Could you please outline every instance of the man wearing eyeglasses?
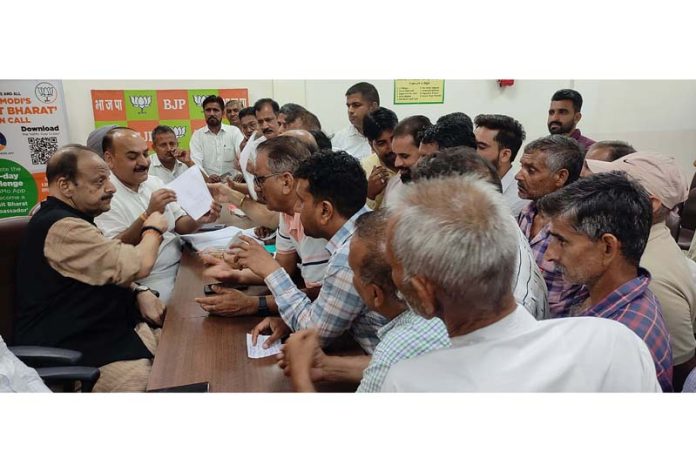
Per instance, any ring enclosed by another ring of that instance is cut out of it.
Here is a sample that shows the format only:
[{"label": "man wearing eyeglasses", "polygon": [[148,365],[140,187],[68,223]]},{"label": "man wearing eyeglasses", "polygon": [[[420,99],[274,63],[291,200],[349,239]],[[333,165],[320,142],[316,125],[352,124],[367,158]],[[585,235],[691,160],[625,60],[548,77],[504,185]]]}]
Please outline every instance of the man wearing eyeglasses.
[{"label": "man wearing eyeglasses", "polygon": [[[254,182],[259,204],[265,204],[269,211],[279,212],[280,216],[276,244],[276,260],[291,277],[299,268],[307,290],[304,292],[312,299],[316,298],[319,291],[330,255],[326,248],[328,241],[322,238],[314,238],[306,235],[300,219],[300,214],[294,212],[298,199],[296,191],[297,180],[292,176],[302,161],[310,156],[309,148],[295,136],[278,136],[260,144],[257,151]],[[221,315],[246,315],[255,314],[266,315],[279,312],[273,296],[251,297],[235,289],[214,287],[216,295],[196,299],[203,309],[211,313]],[[248,269],[242,270],[234,270],[219,258],[204,256],[202,260],[212,265],[205,274],[226,282],[234,282],[245,285],[264,285],[264,280]]]}]

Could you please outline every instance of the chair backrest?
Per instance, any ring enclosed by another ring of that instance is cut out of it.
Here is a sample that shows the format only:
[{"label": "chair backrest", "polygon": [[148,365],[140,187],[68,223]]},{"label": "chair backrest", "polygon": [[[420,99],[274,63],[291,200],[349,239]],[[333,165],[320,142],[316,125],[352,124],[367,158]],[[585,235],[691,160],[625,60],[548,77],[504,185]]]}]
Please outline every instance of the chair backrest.
[{"label": "chair backrest", "polygon": [[17,264],[19,250],[30,216],[25,216],[0,219],[0,333],[8,345],[12,345],[12,324],[16,314],[16,298]]},{"label": "chair backrest", "polygon": [[680,226],[692,230],[696,230],[696,188],[689,191],[689,195],[687,199],[684,203],[684,206],[681,215]]}]

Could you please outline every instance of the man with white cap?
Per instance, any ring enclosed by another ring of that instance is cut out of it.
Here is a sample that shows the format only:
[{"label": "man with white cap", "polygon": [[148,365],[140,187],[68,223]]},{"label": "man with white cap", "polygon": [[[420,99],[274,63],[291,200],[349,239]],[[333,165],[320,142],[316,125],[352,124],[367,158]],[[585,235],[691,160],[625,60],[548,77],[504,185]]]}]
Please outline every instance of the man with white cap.
[{"label": "man with white cap", "polygon": [[672,237],[665,223],[666,218],[671,210],[687,199],[689,185],[675,158],[658,153],[636,152],[625,156],[613,162],[606,162],[595,160],[586,160],[588,167],[592,173],[615,171],[623,171],[643,186],[649,194],[652,207],[652,225],[646,248],[640,261],[640,266],[648,270],[652,277],[649,287],[660,303],[666,326],[669,332],[674,364],[673,379],[675,391],[680,391],[685,378],[696,365],[696,340],[693,333],[693,325],[696,314],[696,292],[685,257]]}]

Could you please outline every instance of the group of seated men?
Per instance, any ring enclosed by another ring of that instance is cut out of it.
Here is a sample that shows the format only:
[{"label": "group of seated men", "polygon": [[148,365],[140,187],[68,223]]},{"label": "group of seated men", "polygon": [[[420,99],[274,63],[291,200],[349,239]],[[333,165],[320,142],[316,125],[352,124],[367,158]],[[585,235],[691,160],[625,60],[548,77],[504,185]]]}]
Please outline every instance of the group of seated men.
[{"label": "group of seated men", "polygon": [[[665,223],[668,214],[688,197],[688,183],[673,157],[638,151],[621,141],[594,142],[579,132],[582,98],[576,90],[561,90],[552,95],[547,124],[550,134],[531,141],[523,149],[518,173],[511,168],[527,136],[520,122],[506,115],[445,114],[434,123],[422,114],[399,119],[392,110],[381,107],[376,87],[361,81],[345,93],[350,125],[328,139],[315,115],[295,103],[281,107],[269,97],[246,109],[211,95],[202,103],[207,125],[193,133],[189,152],[179,149],[173,129],[159,125],[152,133],[152,157],[144,140],[136,131],[116,126],[95,130],[86,146],[68,145],[59,149],[46,165],[49,196],[31,219],[19,258],[16,342],[81,350],[85,363],[101,368],[95,391],[144,391],[182,252],[178,235],[197,231],[202,224],[224,220],[230,203],[244,211],[261,233],[275,231],[277,251],[271,256],[256,239],[246,237],[224,256],[201,255],[208,275],[222,282],[265,285],[271,295],[255,296],[222,285],[195,301],[208,313],[229,316],[265,315],[251,335],[271,334],[266,343],[288,338],[277,361],[297,391],[313,391],[317,382],[354,382],[360,391],[493,391],[660,392],[681,391],[696,362],[696,287],[689,260],[680,250]],[[176,204],[176,193],[163,186],[195,164],[202,172],[214,201],[208,213],[195,221]],[[329,356],[324,350],[346,333],[364,350],[364,356]],[[224,110],[230,124],[222,124]]]}]

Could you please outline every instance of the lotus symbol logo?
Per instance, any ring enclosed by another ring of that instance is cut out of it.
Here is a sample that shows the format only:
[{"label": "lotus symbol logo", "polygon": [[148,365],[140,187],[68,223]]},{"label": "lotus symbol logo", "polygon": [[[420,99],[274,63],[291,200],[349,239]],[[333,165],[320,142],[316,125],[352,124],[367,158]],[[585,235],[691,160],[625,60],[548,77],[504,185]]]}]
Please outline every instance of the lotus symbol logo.
[{"label": "lotus symbol logo", "polygon": [[175,134],[177,139],[179,139],[183,138],[186,133],[186,127],[184,126],[173,126],[172,128]]},{"label": "lotus symbol logo", "polygon": [[202,106],[202,104],[206,97],[205,95],[193,95],[193,99],[197,106]]},{"label": "lotus symbol logo", "polygon": [[139,114],[144,114],[144,109],[150,106],[152,101],[152,96],[131,96],[130,98],[131,104],[135,107],[140,109]]},{"label": "lotus symbol logo", "polygon": [[55,101],[57,97],[56,89],[51,83],[45,82],[40,82],[35,88],[35,94],[37,98],[40,101],[44,103],[51,103]]}]

